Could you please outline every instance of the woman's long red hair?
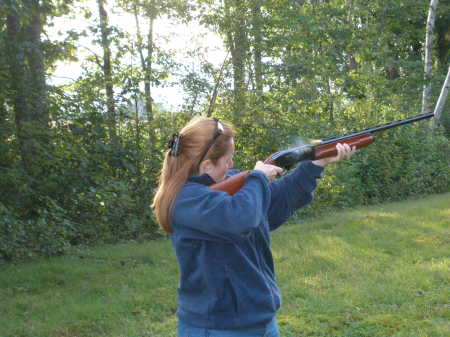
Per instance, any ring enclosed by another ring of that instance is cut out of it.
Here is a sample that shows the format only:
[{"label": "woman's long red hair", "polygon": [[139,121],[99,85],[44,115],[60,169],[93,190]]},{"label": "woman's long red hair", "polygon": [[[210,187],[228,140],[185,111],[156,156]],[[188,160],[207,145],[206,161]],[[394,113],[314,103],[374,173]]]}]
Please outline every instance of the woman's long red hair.
[{"label": "woman's long red hair", "polygon": [[[198,170],[202,154],[210,143],[216,130],[217,122],[214,118],[198,117],[190,121],[181,131],[180,152],[178,156],[174,156],[170,155],[170,149],[166,152],[164,161],[160,176],[158,189],[153,200],[152,207],[155,213],[157,220],[163,231],[168,234],[172,233],[171,218],[171,213],[178,194],[189,177],[199,174]],[[231,140],[234,136],[235,132],[233,128],[230,124],[220,122],[224,128],[223,134],[219,136],[204,158],[216,163],[219,158],[226,154],[231,145]]]}]

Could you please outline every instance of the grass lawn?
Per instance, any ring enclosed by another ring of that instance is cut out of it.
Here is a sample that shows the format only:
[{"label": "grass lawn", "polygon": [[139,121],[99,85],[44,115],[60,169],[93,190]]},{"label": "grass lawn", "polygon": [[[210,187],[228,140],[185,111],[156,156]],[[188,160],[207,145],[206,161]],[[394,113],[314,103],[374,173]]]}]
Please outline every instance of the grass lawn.
[{"label": "grass lawn", "polygon": [[[421,199],[333,213],[304,223],[284,226],[272,235],[278,281],[283,295],[283,304],[278,314],[282,337],[321,336],[370,337],[374,336],[431,337],[450,337],[450,193]],[[0,266],[0,337],[95,337],[100,336],[121,337],[175,337],[176,288],[178,275],[176,260],[169,239],[146,243],[134,243],[90,249],[78,249],[64,256],[25,263]]]}]

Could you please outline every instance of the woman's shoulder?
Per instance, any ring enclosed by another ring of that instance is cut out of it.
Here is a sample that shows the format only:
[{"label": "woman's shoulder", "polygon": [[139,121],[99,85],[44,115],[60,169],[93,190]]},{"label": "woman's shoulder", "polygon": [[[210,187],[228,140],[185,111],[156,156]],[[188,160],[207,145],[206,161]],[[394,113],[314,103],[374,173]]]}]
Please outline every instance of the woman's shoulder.
[{"label": "woman's shoulder", "polygon": [[178,194],[177,198],[175,202],[175,208],[186,207],[190,208],[196,206],[200,206],[204,202],[208,200],[220,198],[219,199],[226,197],[227,195],[225,192],[215,191],[209,188],[209,185],[203,183],[195,180],[189,179],[183,186]]}]

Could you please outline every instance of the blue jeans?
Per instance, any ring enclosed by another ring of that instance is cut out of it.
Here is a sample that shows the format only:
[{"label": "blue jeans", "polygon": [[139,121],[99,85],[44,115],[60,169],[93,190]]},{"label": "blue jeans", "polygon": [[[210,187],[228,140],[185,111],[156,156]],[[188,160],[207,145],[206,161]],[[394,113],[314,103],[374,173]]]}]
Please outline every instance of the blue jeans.
[{"label": "blue jeans", "polygon": [[220,330],[200,328],[194,327],[180,321],[178,323],[178,337],[280,337],[277,322],[275,318],[273,318],[272,321],[259,327],[246,328],[242,329],[224,330]]}]

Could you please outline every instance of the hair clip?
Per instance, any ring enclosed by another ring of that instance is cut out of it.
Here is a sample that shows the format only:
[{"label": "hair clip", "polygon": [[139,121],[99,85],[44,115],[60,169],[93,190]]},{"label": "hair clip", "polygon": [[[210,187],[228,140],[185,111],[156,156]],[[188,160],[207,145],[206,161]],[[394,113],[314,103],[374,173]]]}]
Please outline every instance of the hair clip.
[{"label": "hair clip", "polygon": [[169,142],[168,144],[168,148],[171,149],[170,154],[172,156],[178,156],[180,153],[180,144],[182,136],[180,133],[174,133],[173,135],[172,133],[172,138]]},{"label": "hair clip", "polygon": [[217,138],[220,135],[224,133],[224,128],[221,122],[217,118],[213,117],[212,118],[216,123],[216,130],[214,135],[213,138]]}]

